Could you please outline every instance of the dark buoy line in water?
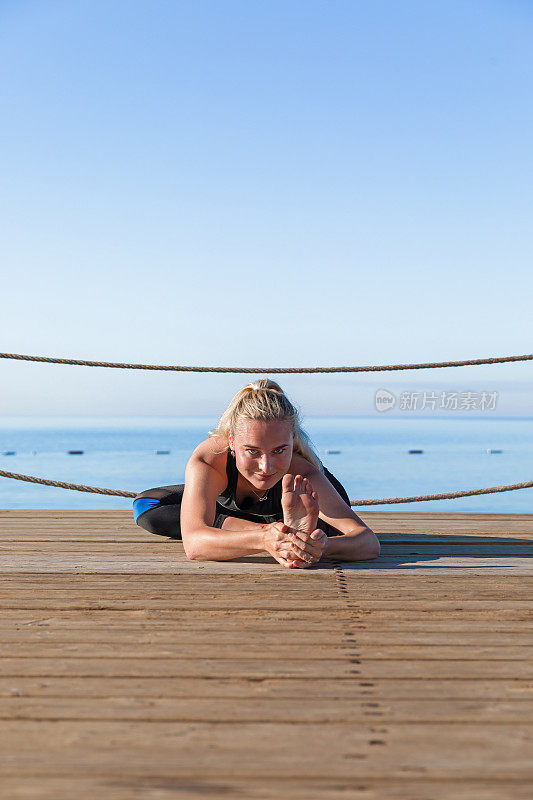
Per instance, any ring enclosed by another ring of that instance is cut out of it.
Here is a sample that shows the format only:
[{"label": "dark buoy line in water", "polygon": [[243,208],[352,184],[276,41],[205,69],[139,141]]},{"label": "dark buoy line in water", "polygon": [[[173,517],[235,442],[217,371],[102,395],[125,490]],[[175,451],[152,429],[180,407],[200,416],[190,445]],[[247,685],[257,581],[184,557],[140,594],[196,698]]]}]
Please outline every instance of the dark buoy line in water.
[{"label": "dark buoy line in water", "polygon": [[[68,450],[67,453],[69,455],[80,455],[85,454],[85,450]],[[157,455],[167,455],[171,454],[171,450],[156,450],[152,452]],[[3,456],[13,456],[17,454],[16,451],[4,451],[0,454]],[[38,451],[32,450],[30,455],[37,455]],[[328,451],[331,452],[338,453],[341,451]]]},{"label": "dark buoy line in water", "polygon": [[[504,450],[495,448],[486,448],[485,451],[488,454],[502,454]],[[152,454],[159,455],[170,455],[172,450],[154,450]],[[67,455],[80,455],[85,454],[85,450],[68,450]],[[329,455],[334,455],[341,454],[342,450],[332,449],[328,449],[324,452]],[[2,456],[13,456],[17,455],[17,451],[6,450],[1,453]],[[425,450],[419,449],[409,449],[407,454],[423,454]],[[32,450],[30,455],[37,455],[39,451]]]}]

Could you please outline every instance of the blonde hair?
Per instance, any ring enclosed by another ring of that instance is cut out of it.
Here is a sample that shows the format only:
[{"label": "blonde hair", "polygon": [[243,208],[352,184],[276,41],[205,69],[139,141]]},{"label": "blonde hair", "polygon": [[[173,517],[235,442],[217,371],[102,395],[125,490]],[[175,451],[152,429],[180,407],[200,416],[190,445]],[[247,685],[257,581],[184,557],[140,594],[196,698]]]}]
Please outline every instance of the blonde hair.
[{"label": "blonde hair", "polygon": [[299,411],[290,401],[277,383],[268,379],[260,379],[248,384],[236,394],[220,418],[216,427],[208,432],[209,437],[219,437],[226,441],[226,450],[229,446],[229,433],[234,438],[239,418],[269,422],[283,420],[290,422],[293,435],[293,452],[298,453],[322,472],[324,468],[322,463],[315,451],[307,434],[301,427]]}]

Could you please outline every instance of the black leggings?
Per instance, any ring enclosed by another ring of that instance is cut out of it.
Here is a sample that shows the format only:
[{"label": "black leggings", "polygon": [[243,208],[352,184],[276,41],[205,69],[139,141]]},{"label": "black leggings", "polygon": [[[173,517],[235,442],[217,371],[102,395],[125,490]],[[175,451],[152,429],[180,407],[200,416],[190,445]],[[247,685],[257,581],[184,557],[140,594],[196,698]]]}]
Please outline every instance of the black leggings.
[{"label": "black leggings", "polygon": [[[135,522],[149,532],[167,536],[177,539],[181,539],[180,515],[184,484],[152,488],[138,494],[133,502],[133,511]],[[220,528],[228,510],[217,503],[213,527]]]},{"label": "black leggings", "polygon": [[[147,490],[137,495],[133,502],[133,513],[136,524],[151,533],[168,536],[175,539],[181,539],[180,514],[184,484],[158,487]],[[263,516],[241,512],[228,513],[228,509],[217,503],[212,527],[221,528],[224,520],[228,516],[258,523],[268,523],[284,519],[281,510],[279,516]],[[327,476],[331,483],[348,505],[350,504],[349,498],[342,484],[329,472]],[[319,518],[317,525],[329,536],[341,535],[337,530]]]}]

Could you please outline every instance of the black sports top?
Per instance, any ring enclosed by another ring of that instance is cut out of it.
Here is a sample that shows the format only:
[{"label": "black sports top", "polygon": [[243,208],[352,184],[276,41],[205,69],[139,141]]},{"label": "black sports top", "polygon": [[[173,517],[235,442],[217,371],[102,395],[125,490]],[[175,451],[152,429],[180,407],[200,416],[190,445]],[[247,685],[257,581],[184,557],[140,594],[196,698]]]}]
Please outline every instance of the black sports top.
[{"label": "black sports top", "polygon": [[[214,527],[220,527],[221,519],[225,516],[237,517],[251,521],[268,522],[279,521],[283,519],[283,511],[281,506],[282,486],[282,478],[266,492],[266,498],[262,500],[246,497],[239,506],[236,500],[236,493],[238,474],[235,458],[228,449],[226,467],[228,482],[226,489],[217,497],[217,519]],[[342,484],[324,466],[324,474],[345,501],[349,504],[349,498]]]},{"label": "black sports top", "polygon": [[262,500],[246,497],[239,506],[236,500],[236,494],[238,475],[235,458],[228,449],[226,467],[228,482],[227,487],[217,498],[217,506],[222,506],[229,516],[237,516],[248,519],[260,517],[260,521],[271,522],[283,519],[283,513],[281,505],[282,485],[282,478],[272,487],[266,491],[266,499]]}]

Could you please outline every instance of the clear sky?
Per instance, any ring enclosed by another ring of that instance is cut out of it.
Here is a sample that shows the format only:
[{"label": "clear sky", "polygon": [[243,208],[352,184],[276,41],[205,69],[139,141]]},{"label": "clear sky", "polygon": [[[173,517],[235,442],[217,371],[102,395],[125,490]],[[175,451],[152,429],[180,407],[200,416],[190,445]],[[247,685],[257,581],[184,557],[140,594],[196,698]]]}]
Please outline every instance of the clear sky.
[{"label": "clear sky", "polygon": [[[286,366],[370,364],[474,358],[531,352],[533,155],[533,9],[528,0],[267,0],[5,0],[0,5],[1,194],[0,251],[2,262],[1,351],[103,360],[205,365]],[[220,411],[247,376],[186,375],[22,364],[0,360],[0,414],[194,414]],[[376,388],[499,392],[501,414],[531,414],[533,363],[521,364],[371,376],[278,377],[306,413],[375,413],[371,401]]]}]

